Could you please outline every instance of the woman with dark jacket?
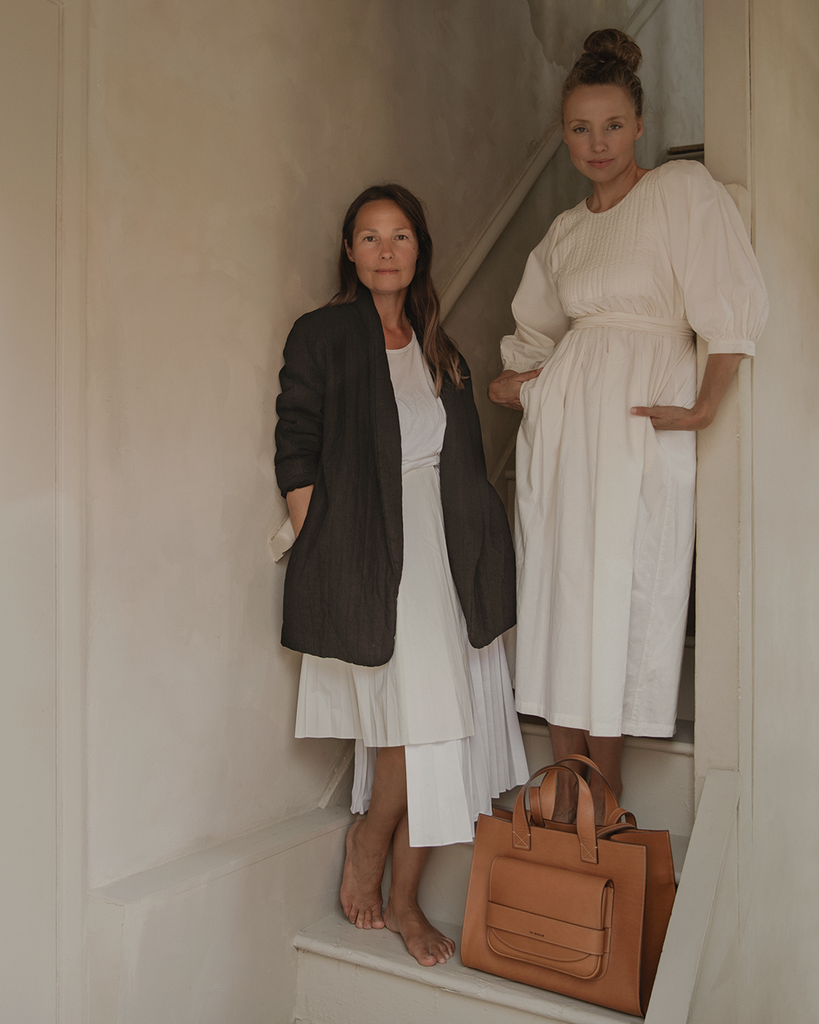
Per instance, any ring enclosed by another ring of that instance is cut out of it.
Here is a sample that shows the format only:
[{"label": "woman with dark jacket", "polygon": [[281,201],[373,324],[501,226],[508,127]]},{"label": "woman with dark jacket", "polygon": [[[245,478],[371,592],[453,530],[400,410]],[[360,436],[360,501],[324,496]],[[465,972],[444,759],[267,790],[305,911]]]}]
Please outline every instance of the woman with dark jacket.
[{"label": "woman with dark jacket", "polygon": [[[396,930],[420,965],[443,963],[454,953],[454,943],[430,925],[417,904],[418,885],[431,846],[471,840],[478,812],[491,813],[491,798],[528,778],[500,634],[515,622],[514,555],[504,510],[486,475],[479,425],[467,366],[439,324],[439,303],[431,278],[432,246],[421,203],[401,185],[389,184],[369,188],[352,203],[345,217],[339,263],[340,289],[329,305],[299,318],[287,340],[278,409],[276,469],[296,535],[285,582],[283,644],[303,653],[296,735],[350,737],[357,741],[352,811],[368,813],[350,827],[341,893],[344,913],[358,927]],[[390,844],[393,850],[389,903],[382,908],[381,880]]]}]

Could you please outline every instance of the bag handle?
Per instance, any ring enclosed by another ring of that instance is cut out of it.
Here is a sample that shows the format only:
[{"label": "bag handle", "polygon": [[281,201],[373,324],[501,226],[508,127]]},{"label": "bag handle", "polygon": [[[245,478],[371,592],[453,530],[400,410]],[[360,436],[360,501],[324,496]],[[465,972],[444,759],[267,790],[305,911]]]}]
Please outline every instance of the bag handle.
[{"label": "bag handle", "polygon": [[599,827],[597,834],[599,839],[608,839],[615,835],[625,832],[637,830],[636,822],[634,815],[629,812],[623,812],[630,820],[623,822],[618,822]]},{"label": "bag handle", "polygon": [[[604,804],[603,819],[606,824],[614,824],[626,812],[618,806],[618,801],[602,772],[592,760],[584,755],[575,754],[564,757],[557,763],[564,764],[568,762],[575,762],[589,768],[596,774],[603,784],[604,798]],[[545,813],[548,808],[548,804],[544,804],[540,801]],[[551,806],[554,807],[554,796],[552,796]]]},{"label": "bag handle", "polygon": [[525,786],[521,787],[515,802],[512,819],[513,845],[515,849],[531,850],[531,821],[525,805],[525,800],[531,783],[541,775],[545,776],[544,780],[554,773],[563,772],[570,773],[577,781],[577,797],[576,824],[581,860],[588,863],[598,863],[597,836],[593,800],[588,784],[567,765],[557,763],[540,769],[532,774]]},{"label": "bag handle", "polygon": [[[636,818],[632,812],[628,811],[621,807],[617,807],[607,816],[604,828],[626,827],[624,826],[637,827]],[[626,821],[621,821],[624,817]],[[598,829],[598,834],[600,833],[600,829]]]},{"label": "bag handle", "polygon": [[550,808],[548,801],[544,810],[541,798],[541,786],[531,786],[529,789],[529,799],[530,817],[536,827],[545,827],[545,818],[551,818],[553,813],[554,801],[553,795]]},{"label": "bag handle", "polygon": [[[529,798],[532,819],[537,826],[544,827],[545,821],[553,819],[557,787],[557,781],[544,778],[539,788],[530,787]],[[634,824],[634,816],[617,805],[618,801],[602,773],[594,762],[585,756],[579,755],[569,755],[555,763],[562,764],[573,761],[592,769],[603,784],[604,799],[603,820],[605,825],[614,824],[625,814],[629,814]],[[550,787],[549,782],[553,783]]]},{"label": "bag handle", "polygon": [[[529,807],[531,820],[536,827],[545,828],[553,818],[556,793],[556,779],[553,780],[555,784],[549,788],[544,801],[543,792],[549,779],[545,778],[540,786],[530,786],[529,791]],[[608,834],[608,830],[617,828],[636,827],[636,819],[634,814],[619,806],[615,806],[611,811],[607,811],[603,825],[597,826],[598,837]]]}]

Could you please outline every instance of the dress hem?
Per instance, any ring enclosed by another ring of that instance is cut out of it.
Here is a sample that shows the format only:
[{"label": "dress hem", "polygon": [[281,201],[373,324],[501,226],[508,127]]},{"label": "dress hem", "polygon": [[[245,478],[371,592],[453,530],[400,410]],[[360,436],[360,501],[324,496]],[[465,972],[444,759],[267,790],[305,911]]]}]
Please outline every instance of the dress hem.
[{"label": "dress hem", "polygon": [[562,715],[548,716],[543,706],[516,701],[516,709],[519,713],[537,717],[554,726],[585,731],[592,737],[607,738],[615,738],[621,736],[631,736],[651,738],[672,738],[676,731],[676,720],[672,725],[653,723],[622,723],[618,725],[606,724],[592,728],[585,719]]}]

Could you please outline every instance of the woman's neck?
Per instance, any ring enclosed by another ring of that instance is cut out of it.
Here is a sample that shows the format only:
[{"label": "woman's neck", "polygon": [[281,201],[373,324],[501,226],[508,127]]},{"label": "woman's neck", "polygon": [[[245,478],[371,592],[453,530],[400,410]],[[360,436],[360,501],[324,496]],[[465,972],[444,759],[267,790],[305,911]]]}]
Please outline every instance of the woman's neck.
[{"label": "woman's neck", "polygon": [[587,202],[588,209],[592,212],[604,212],[616,206],[631,190],[646,173],[648,169],[640,168],[634,161],[624,172],[608,182],[593,182],[593,194]]},{"label": "woman's neck", "polygon": [[399,293],[391,294],[378,294],[372,293],[374,304],[381,320],[387,349],[395,349],[404,347],[410,340],[412,336],[412,328],[405,310],[406,290]]}]

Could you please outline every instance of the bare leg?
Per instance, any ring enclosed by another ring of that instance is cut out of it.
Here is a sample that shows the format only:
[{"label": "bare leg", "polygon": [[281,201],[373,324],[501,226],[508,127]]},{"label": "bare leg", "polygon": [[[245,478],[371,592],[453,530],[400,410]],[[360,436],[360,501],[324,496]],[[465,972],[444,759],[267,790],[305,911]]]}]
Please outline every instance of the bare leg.
[{"label": "bare leg", "polygon": [[445,963],[455,952],[455,943],[431,925],[421,910],[417,899],[420,880],[429,855],[429,848],[410,847],[408,819],[405,814],[396,828],[393,839],[392,878],[389,900],[383,915],[388,928],[402,936],[409,952],[421,966],[433,966],[438,963]]},{"label": "bare leg", "polygon": [[353,824],[347,833],[345,862],[340,897],[345,916],[359,928],[384,928],[381,886],[384,868],[391,841],[399,821],[406,816],[406,778],[403,747],[381,748],[378,753],[370,807],[366,818]]}]

